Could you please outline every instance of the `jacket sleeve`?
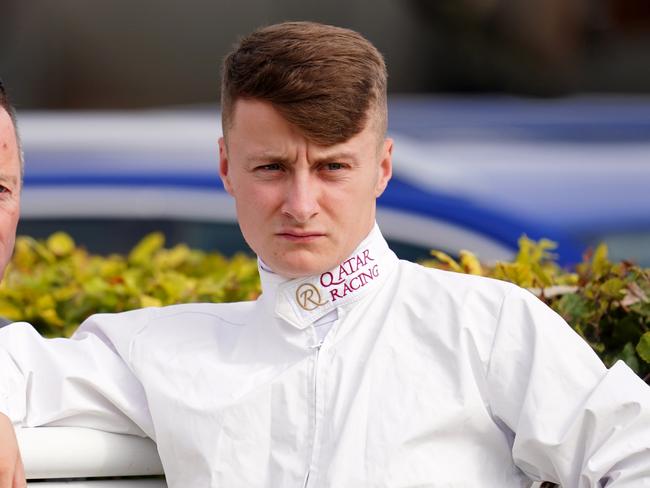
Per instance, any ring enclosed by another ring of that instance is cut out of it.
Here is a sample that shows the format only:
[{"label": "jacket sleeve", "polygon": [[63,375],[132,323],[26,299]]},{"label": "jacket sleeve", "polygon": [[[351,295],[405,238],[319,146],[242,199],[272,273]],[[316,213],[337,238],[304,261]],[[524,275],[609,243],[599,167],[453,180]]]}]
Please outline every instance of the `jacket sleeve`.
[{"label": "jacket sleeve", "polygon": [[504,300],[499,317],[488,368],[488,380],[492,414],[514,434],[512,451],[515,464],[533,479],[553,481],[565,488],[605,487],[609,488],[650,487],[650,388],[621,361],[608,371],[589,346],[554,312],[533,295],[521,289],[513,289]]},{"label": "jacket sleeve", "polygon": [[6,414],[16,426],[77,426],[94,428],[112,432],[154,437],[154,433],[143,388],[130,366],[129,357],[133,339],[146,325],[152,310],[145,309],[121,314],[98,314],[87,319],[70,339],[44,339],[28,323],[16,323],[0,329],[0,412]]}]

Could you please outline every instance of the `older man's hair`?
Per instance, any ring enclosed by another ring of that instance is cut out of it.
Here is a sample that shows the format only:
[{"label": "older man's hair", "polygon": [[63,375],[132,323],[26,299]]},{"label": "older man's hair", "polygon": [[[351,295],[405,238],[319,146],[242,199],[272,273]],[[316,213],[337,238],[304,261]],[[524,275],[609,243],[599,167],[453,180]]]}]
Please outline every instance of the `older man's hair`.
[{"label": "older man's hair", "polygon": [[373,123],[382,139],[386,131],[387,119],[386,99],[387,73],[383,57],[371,43],[357,32],[347,29],[310,22],[287,22],[258,29],[241,40],[224,60],[222,71],[222,91],[221,104],[223,129],[227,140],[227,131],[232,126],[234,106],[237,99],[252,99],[269,102],[290,123],[296,126],[309,140],[322,145],[332,145],[346,141],[363,130],[368,123]]},{"label": "older man's hair", "polygon": [[14,108],[10,102],[9,98],[4,85],[1,78],[0,80],[0,109],[4,109],[8,114],[11,120],[15,132],[19,155],[20,166],[21,172],[21,179],[24,173],[24,158],[23,154],[21,141],[19,136],[17,122],[16,113]]}]

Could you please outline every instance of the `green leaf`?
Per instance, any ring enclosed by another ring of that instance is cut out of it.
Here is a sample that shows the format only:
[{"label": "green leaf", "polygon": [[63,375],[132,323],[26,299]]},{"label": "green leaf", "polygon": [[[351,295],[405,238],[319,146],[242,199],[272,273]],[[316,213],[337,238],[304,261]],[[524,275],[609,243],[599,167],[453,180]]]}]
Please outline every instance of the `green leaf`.
[{"label": "green leaf", "polygon": [[19,269],[31,269],[34,265],[38,258],[32,244],[34,240],[25,236],[21,236],[16,239],[12,261]]},{"label": "green leaf", "polygon": [[600,277],[608,273],[611,267],[611,264],[608,259],[608,248],[606,244],[602,243],[596,247],[592,260],[592,267],[594,274],[596,278]]},{"label": "green leaf", "polygon": [[147,307],[160,307],[162,304],[161,300],[157,298],[147,295],[142,295],[140,298],[140,307],[146,308]]},{"label": "green leaf", "polygon": [[100,296],[106,293],[110,288],[108,284],[98,276],[97,276],[81,284],[83,290],[89,295]]},{"label": "green leaf", "polygon": [[580,318],[586,318],[590,313],[590,306],[588,300],[579,294],[571,293],[561,297],[554,308],[561,315],[570,323],[572,323],[576,321],[581,322]]},{"label": "green leaf", "polygon": [[495,267],[494,274],[495,278],[512,282],[522,287],[529,288],[534,286],[534,277],[531,268],[525,264],[520,262],[510,263],[498,262]]},{"label": "green leaf", "polygon": [[24,316],[20,308],[19,308],[5,300],[0,300],[0,316],[11,320],[16,321],[20,320],[24,318]]},{"label": "green leaf", "polygon": [[518,240],[519,247],[519,251],[515,261],[525,265],[530,266],[552,260],[555,256],[551,252],[548,252],[557,248],[557,243],[547,239],[542,239],[536,242],[524,235]]},{"label": "green leaf", "polygon": [[465,250],[460,250],[459,255],[460,263],[465,273],[476,275],[482,275],[483,273],[481,264],[476,255],[469,251]]},{"label": "green leaf", "polygon": [[643,333],[636,347],[636,351],[641,358],[647,363],[650,363],[650,331]]},{"label": "green leaf", "polygon": [[68,256],[74,251],[75,247],[75,242],[67,233],[63,232],[56,232],[49,237],[46,242],[47,248],[58,257]]},{"label": "green leaf", "polygon": [[56,261],[56,256],[53,252],[49,250],[46,244],[37,241],[33,241],[32,246],[37,256],[48,264],[54,264]]},{"label": "green leaf", "polygon": [[65,324],[61,318],[60,318],[55,309],[51,308],[46,309],[42,309],[39,314],[40,318],[44,320],[50,325],[57,328],[63,328]]},{"label": "green leaf", "polygon": [[624,294],[625,283],[622,279],[618,278],[610,278],[604,282],[601,286],[601,292],[606,295],[612,298],[622,298]]},{"label": "green leaf", "polygon": [[159,232],[149,234],[145,237],[133,248],[128,257],[128,261],[133,264],[143,265],[152,261],[154,254],[164,246],[165,239],[163,234]]},{"label": "green leaf", "polygon": [[446,253],[439,251],[431,250],[431,254],[434,258],[448,266],[450,270],[458,272],[463,272],[462,266]]},{"label": "green leaf", "polygon": [[621,314],[615,317],[610,314],[603,319],[604,326],[608,326],[608,330],[611,330],[611,338],[608,338],[608,345],[614,347],[629,343],[637,344],[642,333],[638,317],[634,314]]},{"label": "green leaf", "polygon": [[191,253],[189,247],[183,244],[180,244],[169,250],[162,250],[155,256],[154,264],[156,269],[176,269],[186,262],[190,257]]},{"label": "green leaf", "polygon": [[619,358],[625,362],[633,371],[638,374],[639,370],[639,363],[637,355],[634,347],[632,343],[627,343],[620,353]]}]

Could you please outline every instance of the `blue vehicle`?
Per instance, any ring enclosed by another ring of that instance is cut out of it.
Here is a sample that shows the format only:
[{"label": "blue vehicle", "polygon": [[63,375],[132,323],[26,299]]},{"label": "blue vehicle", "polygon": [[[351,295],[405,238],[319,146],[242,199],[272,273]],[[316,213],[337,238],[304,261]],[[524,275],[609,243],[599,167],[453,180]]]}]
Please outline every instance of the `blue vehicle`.
[{"label": "blue vehicle", "polygon": [[[533,238],[547,237],[558,242],[560,263],[571,264],[579,261],[585,249],[606,242],[614,259],[631,259],[650,267],[650,98],[574,98],[546,101],[526,101],[507,98],[489,99],[438,99],[416,98],[395,100],[391,107],[391,131],[399,137],[398,176],[450,204],[441,208],[449,218],[511,247],[522,232]],[[456,211],[452,199],[459,201]]]}]

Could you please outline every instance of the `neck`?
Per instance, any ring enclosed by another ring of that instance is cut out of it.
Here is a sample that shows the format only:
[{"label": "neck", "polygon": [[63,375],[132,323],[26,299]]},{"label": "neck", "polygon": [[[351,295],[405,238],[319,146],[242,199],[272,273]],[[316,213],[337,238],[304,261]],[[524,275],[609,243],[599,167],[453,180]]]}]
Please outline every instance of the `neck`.
[{"label": "neck", "polygon": [[322,317],[333,309],[359,300],[378,285],[397,259],[387,245],[376,225],[371,232],[347,258],[331,269],[319,274],[290,280],[272,272],[260,261],[260,272],[264,294],[267,300],[271,298],[276,313],[290,322],[302,328]]}]

